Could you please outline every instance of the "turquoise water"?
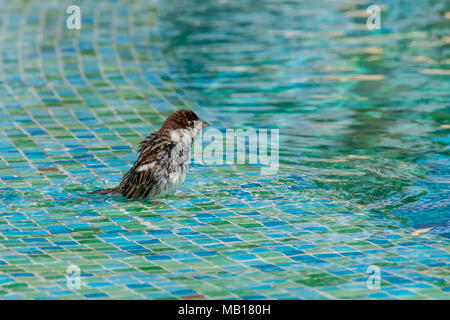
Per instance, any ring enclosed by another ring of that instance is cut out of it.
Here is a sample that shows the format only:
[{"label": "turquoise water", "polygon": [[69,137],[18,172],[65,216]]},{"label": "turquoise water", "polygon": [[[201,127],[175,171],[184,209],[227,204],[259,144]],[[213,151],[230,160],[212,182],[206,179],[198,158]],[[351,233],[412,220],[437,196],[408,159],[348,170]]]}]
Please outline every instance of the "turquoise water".
[{"label": "turquoise water", "polygon": [[[81,30],[66,29],[66,4],[58,1],[35,1],[0,1],[0,259],[0,299],[449,299],[449,291],[449,124],[449,8],[441,1],[383,1],[380,31],[364,29],[368,3],[280,1],[76,1],[82,12]],[[139,140],[159,127],[169,114],[182,107],[192,108],[215,129],[240,128],[280,129],[280,167],[276,175],[260,176],[260,167],[246,164],[218,165],[193,164],[177,195],[137,202],[120,197],[89,195],[93,189],[115,186],[136,159]],[[367,285],[368,271],[376,267],[381,271],[380,288],[372,289]]]},{"label": "turquoise water", "polygon": [[389,7],[381,12],[382,29],[370,31],[365,28],[364,3],[355,6],[325,1],[203,1],[201,7],[193,1],[182,0],[164,7],[160,14],[161,32],[168,41],[165,53],[172,59],[172,66],[187,88],[197,91],[213,110],[220,110],[220,119],[231,127],[249,126],[282,128],[281,161],[285,166],[324,188],[332,189],[337,197],[360,204],[372,212],[403,218],[416,228],[433,227],[433,232],[449,237],[449,140],[450,100],[448,40],[449,19],[436,19],[450,9],[443,1],[394,1],[382,2]]}]

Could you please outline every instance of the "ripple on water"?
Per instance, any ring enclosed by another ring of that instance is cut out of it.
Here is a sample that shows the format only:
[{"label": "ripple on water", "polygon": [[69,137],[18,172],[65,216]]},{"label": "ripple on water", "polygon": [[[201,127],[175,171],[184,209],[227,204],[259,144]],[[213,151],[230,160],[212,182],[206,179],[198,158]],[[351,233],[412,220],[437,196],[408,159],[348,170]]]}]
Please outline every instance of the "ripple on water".
[{"label": "ripple on water", "polygon": [[[203,6],[196,6],[193,1],[183,0],[174,5],[162,6],[159,15],[162,33],[167,40],[166,51],[177,77],[205,100],[205,106],[217,121],[228,127],[250,126],[259,127],[275,126],[281,129],[280,146],[281,176],[292,170],[306,177],[320,187],[334,189],[339,198],[365,205],[368,209],[381,211],[392,218],[405,217],[414,228],[431,224],[438,230],[447,224],[450,214],[448,207],[448,184],[439,182],[439,177],[448,176],[448,119],[448,74],[442,52],[447,40],[440,28],[449,29],[444,17],[436,23],[421,14],[422,4],[410,4],[407,15],[403,15],[398,3],[389,3],[389,10],[383,11],[383,29],[370,32],[365,28],[365,4],[344,6],[318,1],[313,4],[309,1],[282,2],[276,1],[205,1]],[[441,15],[443,5],[427,0],[427,10]],[[441,158],[438,172],[428,159]]]}]

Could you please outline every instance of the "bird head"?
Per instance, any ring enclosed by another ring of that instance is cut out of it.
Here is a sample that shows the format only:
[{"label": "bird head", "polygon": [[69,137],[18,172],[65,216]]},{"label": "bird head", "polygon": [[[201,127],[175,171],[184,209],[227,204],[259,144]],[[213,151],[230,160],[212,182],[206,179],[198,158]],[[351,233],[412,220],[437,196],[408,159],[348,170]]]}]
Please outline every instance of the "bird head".
[{"label": "bird head", "polygon": [[202,129],[209,125],[207,122],[203,121],[198,117],[196,113],[191,110],[181,109],[171,114],[166,120],[163,125],[161,129],[163,131],[167,131],[171,136],[172,142],[178,142],[182,139],[187,139],[191,141],[195,138]]}]

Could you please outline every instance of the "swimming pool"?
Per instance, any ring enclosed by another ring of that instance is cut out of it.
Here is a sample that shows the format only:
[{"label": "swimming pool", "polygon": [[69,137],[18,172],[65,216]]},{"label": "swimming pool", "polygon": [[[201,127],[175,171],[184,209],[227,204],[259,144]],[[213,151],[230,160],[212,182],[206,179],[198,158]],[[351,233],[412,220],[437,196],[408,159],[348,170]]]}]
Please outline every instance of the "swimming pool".
[{"label": "swimming pool", "polygon": [[[1,2],[0,31],[0,109],[1,115],[0,180],[0,298],[71,299],[81,298],[182,299],[210,298],[215,299],[449,299],[448,120],[449,89],[448,54],[448,11],[440,1],[413,3],[386,1],[382,11],[382,29],[368,31],[362,13],[368,5],[322,1],[201,1],[180,0],[171,2],[131,1],[80,2],[82,21],[81,30],[70,30],[65,27],[66,7],[55,1]],[[141,138],[159,127],[169,113],[189,105],[216,129],[237,128],[280,129],[279,172],[275,175],[260,176],[258,165],[193,165],[178,195],[150,201],[133,201],[118,197],[91,196],[86,193],[96,188],[114,186],[136,158],[136,149]],[[381,288],[371,289],[367,284],[369,266],[376,266],[381,272]],[[79,286],[68,285],[73,269],[79,276]]]}]

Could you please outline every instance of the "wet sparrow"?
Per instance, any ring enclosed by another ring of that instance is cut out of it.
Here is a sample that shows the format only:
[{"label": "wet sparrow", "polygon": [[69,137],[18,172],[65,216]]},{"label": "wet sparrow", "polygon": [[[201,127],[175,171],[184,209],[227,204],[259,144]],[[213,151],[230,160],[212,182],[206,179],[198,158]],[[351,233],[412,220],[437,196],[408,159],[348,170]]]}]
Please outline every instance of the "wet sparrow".
[{"label": "wet sparrow", "polygon": [[128,198],[136,199],[149,197],[151,198],[174,193],[184,180],[188,167],[188,163],[190,159],[190,151],[192,143],[199,132],[209,124],[201,120],[193,111],[182,109],[173,113],[168,117],[159,130],[150,134],[140,142],[139,153],[139,157],[132,167],[123,177],[119,185],[114,188],[93,191],[92,194],[107,194],[122,195]]}]

